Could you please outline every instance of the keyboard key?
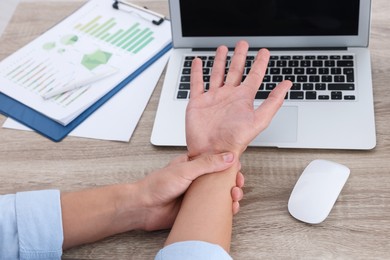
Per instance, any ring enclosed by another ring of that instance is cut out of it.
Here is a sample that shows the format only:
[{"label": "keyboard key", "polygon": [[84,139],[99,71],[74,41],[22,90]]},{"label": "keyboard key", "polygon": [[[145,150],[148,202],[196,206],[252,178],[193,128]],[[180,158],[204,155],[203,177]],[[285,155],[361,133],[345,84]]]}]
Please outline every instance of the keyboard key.
[{"label": "keyboard key", "polygon": [[286,80],[290,80],[292,82],[296,81],[295,80],[295,76],[291,75],[286,75],[284,79]]},{"label": "keyboard key", "polygon": [[346,100],[355,100],[355,96],[353,95],[345,95],[344,98]]},{"label": "keyboard key", "polygon": [[180,81],[183,82],[190,82],[190,76],[181,76],[181,77]]},{"label": "keyboard key", "polygon": [[331,54],[330,59],[335,60],[341,59],[341,56],[339,55],[332,55]]},{"label": "keyboard key", "polygon": [[182,73],[183,74],[190,74],[191,73],[191,69],[189,68],[183,68]]},{"label": "keyboard key", "polygon": [[344,71],[343,72],[346,76],[346,81],[349,82],[354,82],[354,69],[352,68],[346,68],[342,70]]},{"label": "keyboard key", "polygon": [[327,60],[326,62],[325,60],[324,66],[327,67],[334,67],[336,64],[337,63],[333,60]]},{"label": "keyboard key", "polygon": [[325,90],[326,90],[326,84],[324,83],[316,83],[315,85],[315,89],[318,90],[322,91]]},{"label": "keyboard key", "polygon": [[344,59],[351,60],[353,59],[353,56],[351,55],[345,55],[341,57],[343,58],[341,59],[343,59],[346,60]]},{"label": "keyboard key", "polygon": [[331,93],[331,99],[334,100],[341,100],[342,98],[342,92],[336,91],[332,92]]},{"label": "keyboard key", "polygon": [[328,90],[332,91],[333,90],[338,91],[347,90],[351,91],[356,89],[355,88],[354,84],[341,84],[333,83],[329,83],[328,86]]},{"label": "keyboard key", "polygon": [[283,76],[279,75],[276,75],[272,77],[272,81],[275,82],[279,82],[283,81]]},{"label": "keyboard key", "polygon": [[301,90],[301,83],[293,83],[292,88],[291,86],[291,90]]},{"label": "keyboard key", "polygon": [[317,55],[317,59],[322,60],[326,60],[330,58],[326,55],[319,55],[318,57]]},{"label": "keyboard key", "polygon": [[266,90],[272,90],[278,85],[275,83],[267,83],[266,86]]},{"label": "keyboard key", "polygon": [[314,88],[314,84],[310,83],[305,83],[302,85],[302,89],[305,90],[313,90]]},{"label": "keyboard key", "polygon": [[306,70],[306,74],[317,74],[317,68],[307,68]]},{"label": "keyboard key", "polygon": [[184,90],[190,90],[190,83],[180,83],[179,85],[179,89]]},{"label": "keyboard key", "polygon": [[192,63],[192,59],[191,61],[185,61],[183,66],[186,67],[191,67]]},{"label": "keyboard key", "polygon": [[329,68],[319,68],[318,73],[318,74],[322,75],[326,75],[329,74]]},{"label": "keyboard key", "polygon": [[291,74],[293,73],[293,69],[291,68],[283,68],[282,71],[283,76],[284,75]]},{"label": "keyboard key", "polygon": [[178,91],[177,98],[180,99],[187,99],[188,95],[188,91]]},{"label": "keyboard key", "polygon": [[332,82],[332,76],[328,75],[325,75],[321,77],[322,82]]},{"label": "keyboard key", "polygon": [[255,99],[264,99],[268,98],[268,96],[270,93],[270,91],[258,91],[256,94]]},{"label": "keyboard key", "polygon": [[331,68],[331,74],[335,75],[338,74],[342,74],[342,72],[341,68]]},{"label": "keyboard key", "polygon": [[323,61],[321,60],[316,60],[312,62],[312,66],[315,67],[323,67]]},{"label": "keyboard key", "polygon": [[264,75],[263,82],[271,82],[271,76],[267,75],[265,77]]},{"label": "keyboard key", "polygon": [[285,60],[279,60],[276,62],[276,66],[279,67],[286,67],[287,65],[287,61]]},{"label": "keyboard key", "polygon": [[291,67],[298,67],[299,65],[299,61],[297,60],[291,60],[288,62],[288,66]]},{"label": "keyboard key", "polygon": [[297,76],[297,82],[307,82],[307,76],[303,76],[299,75],[301,76]]},{"label": "keyboard key", "polygon": [[294,58],[292,59],[297,60],[302,60],[304,57],[301,55],[297,55],[292,57]]},{"label": "keyboard key", "polygon": [[320,82],[320,76],[309,76],[309,82]]},{"label": "keyboard key", "polygon": [[307,100],[313,100],[317,99],[317,93],[314,91],[307,91],[305,95]]},{"label": "keyboard key", "polygon": [[345,82],[345,76],[343,75],[335,75],[334,78],[334,82]]},{"label": "keyboard key", "polygon": [[320,100],[329,100],[329,95],[319,95],[318,98]]},{"label": "keyboard key", "polygon": [[342,61],[337,61],[337,66],[340,67],[353,67],[354,65],[354,64],[353,60],[340,60]]},{"label": "keyboard key", "polygon": [[295,68],[294,70],[294,74],[298,74],[296,75],[300,74],[304,74],[305,73],[303,68]]},{"label": "keyboard key", "polygon": [[304,99],[304,92],[302,91],[290,91],[290,99]]},{"label": "keyboard key", "polygon": [[310,60],[314,60],[316,57],[313,55],[307,55],[306,54],[305,59]]}]

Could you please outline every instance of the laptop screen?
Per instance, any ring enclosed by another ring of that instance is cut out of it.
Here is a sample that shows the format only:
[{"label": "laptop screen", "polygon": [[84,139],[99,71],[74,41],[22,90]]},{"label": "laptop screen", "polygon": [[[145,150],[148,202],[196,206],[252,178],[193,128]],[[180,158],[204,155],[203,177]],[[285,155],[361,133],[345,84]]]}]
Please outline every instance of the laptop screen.
[{"label": "laptop screen", "polygon": [[319,1],[309,0],[202,0],[191,1],[187,0],[180,0],[180,8],[182,27],[182,36],[185,37],[252,36],[334,36],[346,35],[353,36],[358,35],[359,23],[359,0],[323,0]]}]

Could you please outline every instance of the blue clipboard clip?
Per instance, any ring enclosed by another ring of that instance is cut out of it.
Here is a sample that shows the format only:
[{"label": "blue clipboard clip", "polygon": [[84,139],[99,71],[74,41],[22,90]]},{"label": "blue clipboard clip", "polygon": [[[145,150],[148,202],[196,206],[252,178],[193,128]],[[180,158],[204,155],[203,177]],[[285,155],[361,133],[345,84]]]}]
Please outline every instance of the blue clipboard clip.
[{"label": "blue clipboard clip", "polygon": [[[152,19],[151,22],[156,25],[159,25],[163,23],[166,18],[162,15],[148,9],[146,8],[148,7],[141,7],[123,0],[115,0],[113,4],[113,8],[119,10],[120,10],[119,6],[120,4],[133,8],[142,12],[144,12],[153,16],[155,16],[159,19]],[[148,19],[144,17],[142,17],[145,19]],[[133,11],[128,11],[131,12]]]}]

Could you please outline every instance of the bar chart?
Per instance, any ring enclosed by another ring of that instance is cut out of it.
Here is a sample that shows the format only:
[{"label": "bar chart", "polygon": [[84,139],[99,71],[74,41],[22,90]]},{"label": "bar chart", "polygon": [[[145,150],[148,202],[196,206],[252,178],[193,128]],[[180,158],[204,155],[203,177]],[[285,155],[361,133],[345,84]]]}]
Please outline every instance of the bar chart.
[{"label": "bar chart", "polygon": [[134,54],[138,53],[154,40],[153,33],[151,29],[147,27],[143,28],[140,23],[136,22],[127,28],[120,28],[116,22],[115,18],[104,19],[103,16],[97,15],[97,16],[88,21],[84,23],[79,23],[75,25],[74,29],[84,34],[97,39],[113,46]]}]

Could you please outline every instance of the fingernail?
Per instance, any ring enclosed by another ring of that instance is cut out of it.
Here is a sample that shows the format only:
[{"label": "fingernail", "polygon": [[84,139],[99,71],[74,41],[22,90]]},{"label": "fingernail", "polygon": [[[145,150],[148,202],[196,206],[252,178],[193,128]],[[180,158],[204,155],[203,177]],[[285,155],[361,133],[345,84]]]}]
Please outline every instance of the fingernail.
[{"label": "fingernail", "polygon": [[228,163],[232,162],[234,158],[233,154],[231,153],[225,153],[223,156],[224,161]]}]

